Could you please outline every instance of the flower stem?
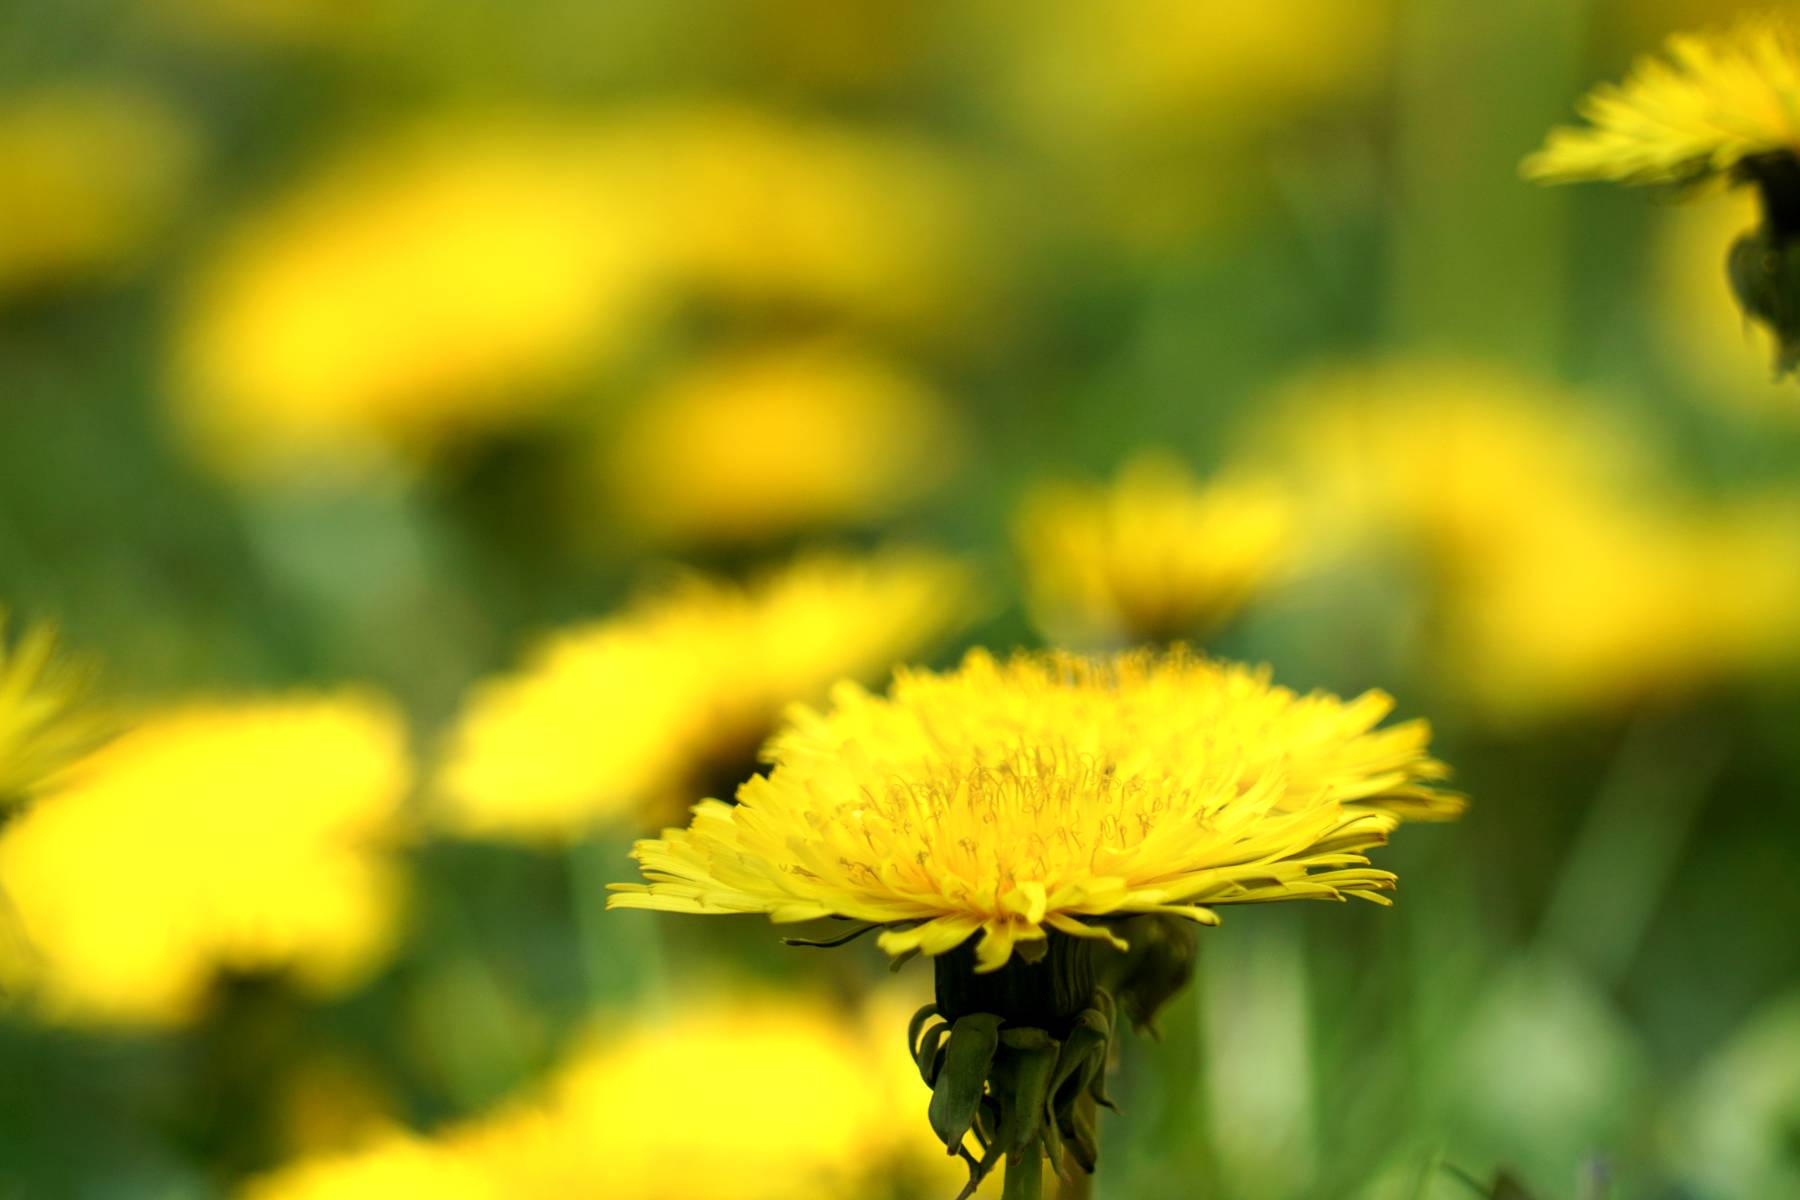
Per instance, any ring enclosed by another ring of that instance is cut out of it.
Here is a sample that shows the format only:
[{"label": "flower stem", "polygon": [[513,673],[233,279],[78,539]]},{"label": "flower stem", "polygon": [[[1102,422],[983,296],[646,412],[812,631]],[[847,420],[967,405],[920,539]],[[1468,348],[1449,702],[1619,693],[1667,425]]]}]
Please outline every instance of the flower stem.
[{"label": "flower stem", "polygon": [[1042,1200],[1042,1173],[1044,1157],[1039,1147],[1034,1144],[1021,1151],[1008,1154],[1005,1163],[1003,1188],[1001,1200]]}]

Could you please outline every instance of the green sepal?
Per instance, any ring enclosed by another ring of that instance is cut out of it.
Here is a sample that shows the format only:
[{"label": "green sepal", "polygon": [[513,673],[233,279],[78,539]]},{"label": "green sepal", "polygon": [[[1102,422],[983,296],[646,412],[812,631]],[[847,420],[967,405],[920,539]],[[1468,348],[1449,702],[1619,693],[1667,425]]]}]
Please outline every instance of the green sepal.
[{"label": "green sepal", "polygon": [[958,1019],[951,1029],[934,1082],[928,1115],[931,1126],[951,1155],[957,1154],[975,1119],[999,1041],[1000,1016],[992,1013],[973,1013]]}]

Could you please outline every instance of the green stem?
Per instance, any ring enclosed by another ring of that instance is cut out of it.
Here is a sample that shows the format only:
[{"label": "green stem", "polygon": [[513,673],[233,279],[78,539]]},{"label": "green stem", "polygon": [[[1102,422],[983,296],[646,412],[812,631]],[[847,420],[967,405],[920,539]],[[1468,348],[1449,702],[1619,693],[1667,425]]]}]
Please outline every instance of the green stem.
[{"label": "green stem", "polygon": [[1041,1200],[1044,1157],[1039,1147],[1035,1143],[1022,1151],[1008,1154],[1005,1164],[1003,1189],[1001,1200]]}]

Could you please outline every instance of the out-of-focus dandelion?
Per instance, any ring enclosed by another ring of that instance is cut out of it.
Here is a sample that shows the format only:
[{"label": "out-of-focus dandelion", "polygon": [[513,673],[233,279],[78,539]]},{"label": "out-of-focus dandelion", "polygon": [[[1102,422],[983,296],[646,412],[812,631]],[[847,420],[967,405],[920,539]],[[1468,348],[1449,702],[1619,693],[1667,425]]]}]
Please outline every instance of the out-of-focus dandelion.
[{"label": "out-of-focus dandelion", "polygon": [[1424,580],[1423,650],[1442,668],[1435,676],[1492,719],[1538,719],[1577,710],[1609,709],[1791,661],[1800,631],[1800,525],[1780,497],[1707,505],[1678,496],[1632,429],[1598,417],[1580,396],[1487,369],[1444,363],[1400,362],[1307,374],[1274,402],[1259,461],[1281,470],[1302,506],[1308,554],[1316,568],[1362,560],[1397,548]]},{"label": "out-of-focus dandelion", "polygon": [[607,821],[653,826],[675,818],[722,775],[735,779],[750,764],[786,704],[819,700],[839,678],[880,681],[896,663],[920,655],[968,618],[973,584],[962,564],[922,550],[891,549],[867,558],[817,552],[742,586],[694,577],[643,597],[618,616],[555,636],[537,651],[523,671],[480,685],[469,699],[453,730],[433,795],[439,822],[463,835],[533,840],[569,838]]},{"label": "out-of-focus dandelion", "polygon": [[0,99],[0,238],[0,302],[15,296],[103,279],[131,265],[172,214],[191,183],[199,154],[192,132],[169,107],[152,96],[118,86],[69,84]]},{"label": "out-of-focus dandelion", "polygon": [[229,235],[198,283],[176,353],[175,395],[184,424],[210,461],[232,475],[251,476],[311,467],[427,457],[456,439],[529,423],[592,362],[617,347],[644,299],[645,240],[622,204],[609,203],[591,130],[524,120],[429,128],[353,157]]},{"label": "out-of-focus dandelion", "polygon": [[1286,567],[1293,534],[1293,515],[1288,498],[1270,480],[1233,476],[1200,484],[1173,458],[1146,455],[1128,464],[1110,487],[1048,485],[1027,495],[1014,529],[1035,621],[1058,643],[1089,646],[1113,646],[1211,633]]},{"label": "out-of-focus dandelion", "polygon": [[597,1029],[543,1087],[429,1140],[390,1134],[363,1151],[295,1164],[243,1189],[242,1200],[301,1200],[329,1196],[505,1197],[532,1200],[599,1194],[630,1200],[853,1200],[906,1179],[947,1183],[946,1162],[905,1118],[917,1087],[910,1063],[874,1052],[860,1025],[809,996],[767,997],[741,991],[711,1004],[689,1004],[655,1025]]},{"label": "out-of-focus dandelion", "polygon": [[1800,365],[1800,207],[1800,42],[1789,20],[1772,16],[1741,22],[1726,34],[1673,36],[1663,58],[1641,57],[1623,85],[1600,85],[1584,99],[1579,109],[1589,126],[1553,130],[1542,149],[1524,160],[1525,176],[1546,183],[1598,180],[1634,184],[1687,184],[1715,178],[1756,185],[1762,201],[1762,223],[1731,245],[1728,263],[1730,281],[1745,314],[1772,330],[1777,342],[1776,369],[1782,375]]},{"label": "out-of-focus dandelion", "polygon": [[863,525],[891,515],[945,478],[961,443],[952,413],[932,389],[900,366],[846,346],[811,344],[720,353],[691,364],[629,414],[607,439],[600,468],[616,509],[628,525],[657,541],[715,543],[764,541],[809,528]]},{"label": "out-of-focus dandelion", "polygon": [[367,148],[228,235],[199,279],[175,350],[174,391],[182,423],[210,462],[237,477],[429,459],[463,439],[533,426],[630,347],[647,322],[692,298],[753,307],[772,303],[910,329],[965,329],[962,298],[974,293],[962,189],[932,148],[899,138],[787,121],[743,107],[674,104],[587,118],[448,119]]},{"label": "out-of-focus dandelion", "polygon": [[1767,499],[1712,511],[1637,511],[1625,506],[1570,509],[1532,541],[1529,554],[1501,555],[1445,614],[1445,666],[1489,713],[1515,719],[1573,710],[1617,709],[1637,699],[1685,694],[1721,678],[1760,675],[1800,661],[1800,501]]},{"label": "out-of-focus dandelion", "polygon": [[[968,1156],[973,1184],[1005,1158],[1021,1181],[1008,1195],[1033,1195],[1044,1155],[1061,1170],[1065,1144],[1076,1164],[1091,1171],[1095,1149],[1083,1097],[1100,1101],[1114,999],[1148,1019],[1162,998],[1137,995],[1127,968],[1131,917],[1214,924],[1217,905],[1295,899],[1384,899],[1395,878],[1365,858],[1403,818],[1455,816],[1461,801],[1437,788],[1446,770],[1427,753],[1428,729],[1420,720],[1378,729],[1393,704],[1377,692],[1346,702],[1319,692],[1304,697],[1271,685],[1265,673],[1173,652],[1092,660],[1061,654],[1016,657],[1005,664],[977,650],[953,673],[900,672],[888,698],[845,683],[824,712],[798,707],[768,748],[772,770],[741,785],[735,806],[711,799],[695,807],[692,824],[635,847],[648,883],[615,885],[609,906],[704,914],[761,913],[780,923],[839,917],[881,929],[880,946],[897,957],[920,952],[937,960],[937,1005],[919,1014],[912,1034],[921,1070],[933,1085],[932,1127],[953,1154],[973,1130],[983,1153]],[[1141,921],[1149,946],[1168,933],[1154,921]]]},{"label": "out-of-focus dandelion", "polygon": [[4,611],[0,611],[0,809],[29,797],[53,781],[60,771],[102,740],[109,728],[105,714],[93,705],[89,694],[91,670],[83,663],[63,656],[52,628],[44,624],[29,628],[16,638],[8,638]]},{"label": "out-of-focus dandelion", "polygon": [[397,835],[410,770],[399,717],[387,704],[359,693],[186,706],[151,715],[79,764],[0,835],[0,877],[21,938],[0,940],[0,978],[29,989],[45,1012],[74,1020],[131,1024],[174,1024],[198,1015],[218,974],[284,972],[309,989],[328,993],[351,985],[378,962],[395,936],[404,883],[388,852]]}]

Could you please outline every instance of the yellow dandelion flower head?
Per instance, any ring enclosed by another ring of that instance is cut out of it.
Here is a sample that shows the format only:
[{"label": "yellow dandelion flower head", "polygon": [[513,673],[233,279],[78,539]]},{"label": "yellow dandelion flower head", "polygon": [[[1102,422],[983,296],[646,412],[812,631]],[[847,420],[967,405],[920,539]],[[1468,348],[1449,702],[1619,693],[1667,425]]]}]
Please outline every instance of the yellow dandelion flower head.
[{"label": "yellow dandelion flower head", "polygon": [[1225,621],[1284,568],[1294,531],[1292,506],[1283,491],[1270,480],[1240,474],[1200,484],[1172,457],[1148,454],[1129,463],[1110,487],[1047,485],[1030,492],[1021,506],[1015,532],[1035,621],[1057,642],[1082,645],[1116,645],[1207,632]]},{"label": "yellow dandelion flower head", "polygon": [[1726,173],[1752,156],[1779,151],[1800,152],[1800,43],[1790,22],[1771,16],[1742,22],[1726,33],[1677,35],[1669,40],[1664,57],[1641,57],[1623,83],[1597,86],[1578,106],[1587,127],[1554,129],[1542,149],[1525,159],[1522,170],[1528,178],[1547,183],[1606,181],[1640,184],[1677,182]]},{"label": "yellow dandelion flower head", "polygon": [[9,927],[0,938],[0,978],[29,986],[47,1011],[77,1020],[156,1024],[177,1023],[198,1013],[217,972],[285,971],[306,987],[326,992],[348,986],[376,964],[394,937],[403,881],[387,852],[396,835],[409,772],[401,721],[388,704],[357,692],[187,706],[153,714],[91,756],[0,834],[0,865]]},{"label": "yellow dandelion flower head", "polygon": [[968,570],[956,561],[919,549],[891,548],[868,557],[816,552],[742,586],[699,578],[645,596],[617,617],[557,635],[537,650],[523,670],[478,686],[455,724],[433,795],[433,810],[447,827],[469,836],[543,840],[576,836],[599,821],[660,822],[697,798],[714,772],[743,770],[788,703],[820,699],[842,677],[877,682],[898,662],[924,653],[968,618],[973,590]]},{"label": "yellow dandelion flower head", "polygon": [[899,365],[842,344],[810,344],[721,353],[693,364],[624,418],[605,448],[601,466],[616,509],[628,524],[656,541],[720,543],[764,540],[807,528],[865,524],[891,515],[944,479],[960,444],[954,416],[933,388]]},{"label": "yellow dandelion flower head", "polygon": [[90,671],[82,664],[60,656],[54,631],[47,625],[34,626],[9,643],[6,633],[4,613],[0,611],[0,806],[25,798],[53,781],[58,773],[105,737],[107,719],[87,702]]},{"label": "yellow dandelion flower head", "polygon": [[175,349],[175,414],[207,460],[229,475],[255,477],[318,467],[418,460],[461,436],[518,426],[540,416],[555,392],[620,345],[643,301],[650,241],[603,182],[604,168],[592,130],[547,118],[484,117],[423,127],[355,152],[226,237],[197,281]]},{"label": "yellow dandelion flower head", "polygon": [[114,86],[67,84],[0,100],[0,256],[0,296],[93,279],[128,264],[175,209],[191,181],[199,150],[190,129],[168,106],[152,96]]},{"label": "yellow dandelion flower head", "polygon": [[616,884],[611,906],[697,913],[763,913],[780,922],[840,917],[888,925],[880,941],[890,953],[944,954],[980,932],[979,969],[1001,968],[1018,942],[1043,939],[1050,932],[1115,940],[1104,919],[1134,913],[1170,913],[1212,924],[1217,904],[1309,897],[1379,899],[1394,877],[1368,866],[1365,855],[1402,817],[1454,815],[1460,803],[1435,787],[1445,768],[1427,754],[1428,728],[1418,721],[1377,729],[1393,703],[1377,692],[1347,702],[1319,693],[1303,696],[1271,685],[1266,673],[1177,653],[1090,659],[1055,653],[999,661],[977,650],[953,673],[900,672],[886,699],[846,683],[823,712],[801,709],[768,748],[773,770],[741,786],[736,807],[711,799],[695,807],[692,824],[635,847],[648,884]]}]

